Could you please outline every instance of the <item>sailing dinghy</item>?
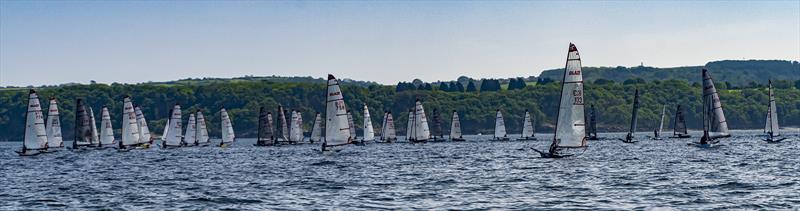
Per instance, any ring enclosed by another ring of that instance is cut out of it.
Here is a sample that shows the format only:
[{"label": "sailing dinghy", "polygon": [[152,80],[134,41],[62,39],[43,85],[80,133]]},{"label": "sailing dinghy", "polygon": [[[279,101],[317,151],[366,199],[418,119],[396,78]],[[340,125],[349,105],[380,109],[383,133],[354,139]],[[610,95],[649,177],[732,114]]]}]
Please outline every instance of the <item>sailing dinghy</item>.
[{"label": "sailing dinghy", "polygon": [[328,77],[326,95],[325,131],[324,140],[322,140],[321,148],[320,152],[327,153],[337,152],[343,150],[346,146],[352,142],[347,116],[347,111],[342,92],[339,86],[339,82],[333,75],[329,74]]},{"label": "sailing dinghy", "polygon": [[137,148],[145,149],[150,148],[153,142],[153,139],[150,133],[148,125],[144,115],[139,106],[134,106],[134,111],[135,111],[138,130],[140,135],[139,134],[139,139],[138,143]]},{"label": "sailing dinghy", "polygon": [[235,140],[235,136],[233,128],[231,119],[228,113],[224,107],[222,107],[220,112],[221,120],[221,131],[222,135],[219,147],[226,148],[230,146]]},{"label": "sailing dinghy", "polygon": [[384,142],[389,143],[393,142],[397,140],[396,135],[395,127],[391,111],[387,111],[384,118],[383,123],[380,140]]},{"label": "sailing dinghy", "polygon": [[278,116],[279,120],[278,133],[277,142],[282,144],[286,144],[290,143],[289,138],[289,127],[287,123],[285,112],[284,108],[280,104],[278,107]]},{"label": "sailing dinghy", "polygon": [[593,104],[591,104],[589,112],[587,116],[588,116],[588,125],[586,129],[587,133],[587,136],[588,140],[599,140],[596,127],[596,111]]},{"label": "sailing dinghy", "polygon": [[661,120],[660,118],[659,128],[655,130],[654,131],[654,136],[650,138],[653,140],[662,140],[661,136],[660,136],[662,133],[664,122],[665,113],[666,109],[666,105],[664,105],[662,109]]},{"label": "sailing dinghy", "polygon": [[787,138],[776,138],[781,136],[778,121],[776,102],[773,91],[772,84],[771,80],[769,80],[769,85],[768,90],[769,100],[765,126],[764,131],[766,138],[762,140],[769,142],[779,142]]},{"label": "sailing dinghy", "polygon": [[100,139],[97,147],[100,148],[106,147],[107,148],[115,147],[115,139],[113,126],[111,120],[110,113],[107,107],[103,105],[101,113],[101,126]]},{"label": "sailing dinghy", "polygon": [[440,115],[440,113],[437,108],[436,110],[434,107],[433,112],[433,126],[431,129],[431,141],[443,141],[445,140],[443,131],[442,127],[442,123]]},{"label": "sailing dinghy", "polygon": [[461,126],[458,114],[456,110],[453,110],[453,115],[451,120],[451,124],[450,137],[451,141],[466,141],[463,137],[462,135]]},{"label": "sailing dinghy", "polygon": [[408,112],[408,118],[406,130],[406,140],[408,140],[410,142],[412,138],[411,134],[413,133],[414,127],[413,128],[414,122],[414,108],[412,107]]},{"label": "sailing dinghy", "polygon": [[291,113],[289,138],[289,143],[292,144],[297,144],[301,142],[302,140],[302,130],[298,121],[301,121],[299,116],[299,112],[295,110],[292,110]]},{"label": "sailing dinghy", "polygon": [[621,139],[623,142],[628,143],[634,143],[639,141],[635,140],[635,135],[637,127],[638,117],[637,119],[638,114],[638,110],[640,106],[639,92],[636,88],[634,98],[633,105],[630,128],[629,131],[626,136],[625,139]]},{"label": "sailing dinghy", "polygon": [[702,121],[703,119],[703,134],[698,143],[691,143],[688,145],[693,145],[700,148],[710,148],[715,146],[719,143],[718,138],[720,137],[715,137],[710,134],[711,128],[715,121],[715,112],[713,111],[714,107],[713,98],[711,95],[703,96]]},{"label": "sailing dinghy", "polygon": [[51,97],[50,100],[47,123],[46,125],[47,139],[47,147],[48,151],[55,151],[64,148],[60,119],[60,114],[58,109],[58,105],[55,97]]},{"label": "sailing dinghy", "polygon": [[28,104],[27,109],[23,145],[21,150],[15,152],[21,156],[31,156],[47,152],[48,145],[47,147],[48,138],[45,126],[44,118],[41,105],[38,96],[32,88],[29,92]]},{"label": "sailing dinghy", "polygon": [[181,109],[180,105],[176,103],[170,113],[170,118],[168,121],[168,127],[165,128],[164,137],[166,137],[162,143],[162,148],[166,149],[173,148],[177,148],[181,147],[182,143],[182,119],[181,121],[182,116]]},{"label": "sailing dinghy", "polygon": [[499,108],[496,111],[496,121],[494,135],[493,140],[498,141],[506,141],[510,140],[507,136],[506,130],[505,128],[504,119],[502,113]]},{"label": "sailing dinghy", "polygon": [[257,137],[257,141],[253,146],[273,146],[275,143],[275,141],[273,133],[271,113],[267,111],[264,107],[260,107],[259,112],[259,121]]},{"label": "sailing dinghy", "polygon": [[311,135],[309,139],[309,142],[313,144],[313,143],[322,141],[322,117],[320,112],[317,112],[315,116],[314,125],[312,126],[312,130]]},{"label": "sailing dinghy", "polygon": [[197,127],[196,134],[196,146],[200,146],[202,147],[211,145],[210,138],[208,134],[208,131],[204,116],[201,111],[197,111],[196,114],[196,129]]},{"label": "sailing dinghy", "polygon": [[130,97],[126,95],[123,99],[122,129],[121,140],[119,143],[118,150],[125,151],[129,150],[136,147],[139,143],[140,136],[139,131],[138,125],[134,108],[132,103]]},{"label": "sailing dinghy", "polygon": [[411,136],[410,142],[414,143],[418,143],[425,142],[430,138],[430,131],[425,113],[424,108],[420,100],[418,98],[415,103],[415,110],[414,108],[412,127],[413,128]]},{"label": "sailing dinghy", "polygon": [[731,137],[728,127],[721,102],[717,91],[714,84],[711,76],[706,69],[702,69],[703,81],[703,93],[704,99],[706,96],[710,97],[711,102],[712,106],[713,115],[709,115],[714,118],[710,120],[711,122],[709,133],[712,138],[720,138]]},{"label": "sailing dinghy", "polygon": [[676,110],[675,116],[673,124],[673,136],[670,138],[689,138],[692,136],[688,134],[685,119],[681,105],[677,105]]},{"label": "sailing dinghy", "polygon": [[197,144],[197,135],[196,131],[197,131],[195,114],[191,113],[190,113],[188,122],[187,123],[183,138],[182,146],[186,147],[189,146],[196,146]]},{"label": "sailing dinghy", "polygon": [[92,147],[91,142],[92,137],[91,126],[89,115],[84,104],[83,103],[82,99],[76,99],[76,111],[75,118],[76,120],[74,125],[75,127],[74,137],[72,149],[86,149]]},{"label": "sailing dinghy", "polygon": [[529,110],[526,109],[525,112],[522,131],[521,138],[517,139],[518,140],[537,140],[537,139],[534,135],[534,131],[532,119]]},{"label": "sailing dinghy", "polygon": [[351,110],[348,110],[347,113],[348,127],[351,135],[351,139],[354,144],[361,145],[360,141],[358,141],[356,131],[356,127],[354,123],[354,118],[353,118]]},{"label": "sailing dinghy", "polygon": [[583,83],[580,56],[575,45],[570,43],[561,86],[561,92],[554,137],[547,153],[534,149],[544,158],[561,158],[575,155],[566,151],[569,149],[581,149],[586,150],[588,146],[586,141],[583,92]]},{"label": "sailing dinghy", "polygon": [[92,145],[90,146],[97,146],[99,143],[99,134],[96,125],[97,124],[94,115],[93,110],[91,106],[88,106],[89,118],[90,116],[91,132],[92,136],[90,144]]},{"label": "sailing dinghy", "polygon": [[364,120],[364,124],[363,122],[364,127],[363,132],[362,142],[374,141],[375,137],[374,136],[374,128],[373,128],[368,107],[365,103],[363,107]]}]

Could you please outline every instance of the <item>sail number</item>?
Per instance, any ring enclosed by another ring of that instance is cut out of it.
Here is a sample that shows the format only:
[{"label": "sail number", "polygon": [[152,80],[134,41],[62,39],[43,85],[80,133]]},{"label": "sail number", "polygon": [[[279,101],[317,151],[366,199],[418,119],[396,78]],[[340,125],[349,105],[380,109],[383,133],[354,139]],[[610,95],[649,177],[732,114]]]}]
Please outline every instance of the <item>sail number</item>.
[{"label": "sail number", "polygon": [[337,110],[345,110],[345,107],[344,102],[340,100],[341,101],[335,101],[335,103]]},{"label": "sail number", "polygon": [[583,105],[583,97],[582,90],[573,90],[572,95],[573,93],[574,100],[574,104],[577,105]]}]

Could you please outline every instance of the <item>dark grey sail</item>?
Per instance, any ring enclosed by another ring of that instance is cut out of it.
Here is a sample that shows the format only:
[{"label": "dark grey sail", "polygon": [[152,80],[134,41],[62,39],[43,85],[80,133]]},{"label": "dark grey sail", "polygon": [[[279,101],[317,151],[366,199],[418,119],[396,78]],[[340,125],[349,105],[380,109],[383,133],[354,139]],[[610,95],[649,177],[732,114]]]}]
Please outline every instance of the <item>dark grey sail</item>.
[{"label": "dark grey sail", "polygon": [[638,89],[636,89],[635,92],[633,105],[631,121],[629,133],[627,135],[625,139],[626,142],[632,142],[635,137],[634,136],[635,133],[637,128],[637,124],[638,110],[640,106],[640,102]]},{"label": "dark grey sail", "polygon": [[273,142],[274,138],[270,120],[269,116],[271,115],[264,107],[260,107],[259,116],[258,134],[256,146],[269,146],[274,144]]},{"label": "dark grey sail", "polygon": [[84,104],[83,103],[82,99],[76,99],[76,111],[75,118],[76,116],[75,127],[75,132],[73,144],[73,148],[86,147],[91,146],[92,134],[91,122],[89,114]]},{"label": "dark grey sail", "polygon": [[431,137],[434,141],[437,140],[444,140],[443,135],[443,131],[441,121],[440,114],[438,111],[438,109],[434,109],[433,112],[433,118],[432,137]]},{"label": "dark grey sail", "polygon": [[588,120],[587,135],[589,140],[598,140],[596,125],[596,111],[594,105],[590,105],[590,110],[588,113]]},{"label": "dark grey sail", "polygon": [[684,115],[683,110],[681,105],[677,105],[676,110],[675,117],[673,123],[673,138],[687,138],[691,137],[688,133],[687,129]]}]

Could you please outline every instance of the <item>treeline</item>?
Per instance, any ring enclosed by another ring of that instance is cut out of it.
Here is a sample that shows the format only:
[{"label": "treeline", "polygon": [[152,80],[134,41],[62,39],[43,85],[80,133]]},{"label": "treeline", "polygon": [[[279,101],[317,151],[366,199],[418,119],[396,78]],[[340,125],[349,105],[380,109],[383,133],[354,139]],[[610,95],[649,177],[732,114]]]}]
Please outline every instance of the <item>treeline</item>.
[{"label": "treeline", "polygon": [[[64,139],[72,141],[76,98],[82,98],[99,113],[101,106],[109,106],[116,133],[119,137],[122,107],[122,96],[129,93],[135,103],[141,106],[152,131],[157,135],[162,131],[170,108],[176,103],[181,103],[184,112],[199,110],[206,114],[211,136],[219,136],[220,126],[219,108],[224,106],[232,117],[237,137],[254,137],[256,133],[258,109],[261,105],[274,112],[279,104],[289,109],[298,109],[302,114],[308,132],[314,114],[325,109],[325,85],[320,83],[282,83],[260,80],[237,80],[212,83],[113,85],[99,84],[52,87],[37,89],[45,109],[48,105],[46,98],[56,97],[59,101]],[[379,127],[383,110],[392,111],[399,135],[404,133],[408,110],[417,98],[422,100],[429,115],[435,109],[440,110],[446,131],[452,109],[459,112],[464,132],[468,134],[492,132],[494,125],[494,109],[502,109],[506,118],[506,125],[510,133],[520,133],[523,111],[530,110],[534,118],[537,132],[551,131],[556,117],[560,86],[559,82],[548,82],[519,88],[490,91],[457,92],[440,90],[431,85],[431,90],[405,90],[398,92],[394,86],[372,86],[342,85],[348,108],[353,110],[356,125],[362,125],[362,104],[368,104],[375,125]],[[688,126],[693,129],[701,129],[701,85],[679,80],[662,81],[635,81],[628,83],[619,83],[612,81],[587,81],[585,88],[586,105],[595,105],[598,113],[598,126],[601,131],[624,131],[629,123],[633,90],[638,88],[641,92],[640,131],[651,131],[657,126],[662,106],[667,105],[667,125],[671,125],[675,106],[679,104],[685,107]],[[727,88],[724,83],[718,83],[721,98],[729,125],[732,129],[763,128],[768,96],[766,88]],[[23,135],[25,111],[27,100],[27,88],[14,89],[0,89],[0,140],[20,140]],[[800,84],[797,86],[781,87],[775,90],[781,126],[800,126]],[[452,87],[448,81],[447,88]],[[440,84],[435,87],[445,87]]]},{"label": "treeline", "polygon": [[[793,81],[800,80],[800,63],[796,61],[770,60],[725,60],[709,62],[703,66],[695,66],[664,68],[660,68],[644,66],[630,67],[583,67],[584,80],[593,81],[600,79],[606,79],[615,81],[621,83],[627,80],[636,79],[640,79],[648,81],[676,79],[677,80],[685,80],[692,83],[697,82],[701,82],[702,78],[698,77],[702,68],[710,70],[715,81],[722,82],[727,82],[727,85],[732,88],[746,88],[761,85],[766,85],[769,80],[784,80]],[[541,73],[539,77],[551,80],[558,81],[562,80],[563,74],[563,69],[557,69],[547,70]]]},{"label": "treeline", "polygon": [[442,82],[438,82],[438,85],[431,85],[437,83],[425,83],[418,79],[413,82],[399,82],[395,87],[395,92],[412,91],[416,90],[431,91],[436,90],[446,92],[496,92],[504,89],[502,85],[506,85],[506,90],[516,90],[525,88],[527,84],[524,78],[518,77],[520,78],[511,78],[504,82],[499,79],[481,79],[479,83],[472,79],[468,79],[466,85],[463,83],[458,81]]}]

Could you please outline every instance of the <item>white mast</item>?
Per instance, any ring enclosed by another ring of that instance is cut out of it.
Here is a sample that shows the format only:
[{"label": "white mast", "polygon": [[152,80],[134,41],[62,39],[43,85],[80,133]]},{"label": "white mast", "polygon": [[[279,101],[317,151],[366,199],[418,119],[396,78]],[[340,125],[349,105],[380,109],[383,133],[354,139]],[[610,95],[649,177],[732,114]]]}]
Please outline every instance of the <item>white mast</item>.
[{"label": "white mast", "polygon": [[318,111],[315,116],[314,124],[313,126],[311,135],[310,140],[312,143],[316,141],[321,141],[321,136],[322,130],[321,126],[322,122],[322,118],[320,113]]},{"label": "white mast", "polygon": [[460,121],[457,111],[454,110],[453,113],[451,124],[450,137],[451,139],[456,138],[462,138],[462,135]]},{"label": "white mast", "polygon": [[197,127],[196,134],[196,142],[200,145],[206,144],[209,143],[209,139],[208,132],[204,117],[201,111],[197,111],[196,114],[196,123]]},{"label": "white mast", "polygon": [[38,96],[32,88],[29,92],[28,106],[27,106],[25,130],[22,155],[27,154],[26,150],[41,150],[47,148],[47,133],[45,129],[45,123],[41,105]]},{"label": "white mast", "polygon": [[138,126],[134,109],[129,96],[125,96],[123,100],[122,131],[122,136],[121,143],[125,146],[137,145],[140,137],[139,134]]},{"label": "white mast", "polygon": [[494,135],[495,139],[500,139],[506,137],[506,131],[503,117],[501,112],[500,109],[497,109],[496,112],[496,118],[495,131]]},{"label": "white mast", "polygon": [[136,115],[137,124],[139,132],[139,144],[149,144],[152,138],[145,118],[139,106],[134,106],[134,110]]},{"label": "white mast", "polygon": [[175,104],[170,115],[170,119],[168,121],[170,126],[166,129],[166,134],[163,136],[166,136],[165,143],[164,141],[165,146],[174,147],[179,147],[182,141],[182,119],[181,121],[182,115],[181,108],[179,104]]},{"label": "white mast", "polygon": [[426,116],[423,105],[419,99],[417,99],[415,108],[414,117],[415,115],[414,122],[414,133],[412,135],[416,141],[422,141],[426,140],[430,138],[430,132]]},{"label": "white mast", "polygon": [[60,116],[57,102],[55,98],[51,98],[50,100],[46,130],[48,143],[47,146],[49,148],[56,148],[63,147],[63,141],[61,128],[60,123]]},{"label": "white mast", "polygon": [[368,108],[366,104],[364,104],[364,123],[363,140],[368,141],[374,140],[374,129],[372,125],[370,116]]},{"label": "white mast", "polygon": [[776,102],[773,91],[771,80],[769,80],[769,85],[768,89],[769,101],[767,116],[765,129],[765,133],[771,133],[770,136],[780,136],[780,132],[779,128],[777,111]]},{"label": "white mast", "polygon": [[184,144],[190,146],[198,144],[197,139],[197,125],[195,117],[195,114],[190,113],[189,119],[187,124],[185,133],[184,134]]},{"label": "white mast", "polygon": [[522,136],[524,138],[530,138],[534,137],[534,130],[532,122],[531,116],[528,110],[526,108],[523,125]]},{"label": "white mast", "polygon": [[98,130],[96,124],[96,120],[94,115],[93,110],[91,106],[89,106],[88,109],[90,119],[91,123],[91,140],[90,144],[93,146],[96,146],[99,142],[99,135]]},{"label": "white mast", "polygon": [[567,148],[586,147],[585,135],[585,123],[583,93],[583,83],[580,56],[575,44],[570,43],[568,53],[563,79],[561,84],[562,86],[557,121],[553,143],[551,144],[550,153],[555,153],[558,148]]},{"label": "white mast", "polygon": [[114,144],[114,133],[112,124],[110,116],[110,114],[107,107],[103,106],[101,116],[101,133],[100,135],[99,146],[113,146]]},{"label": "white mast", "polygon": [[323,143],[323,150],[327,146],[338,146],[348,144],[350,141],[350,131],[348,127],[347,116],[347,112],[345,104],[338,80],[334,76],[329,74],[328,76],[326,102],[326,108],[325,139]]},{"label": "white mast", "polygon": [[711,76],[706,69],[702,69],[703,81],[703,97],[711,96],[713,114],[713,118],[711,120],[711,129],[709,133],[712,138],[721,137],[729,137],[730,135],[727,124],[719,97]]},{"label": "white mast", "polygon": [[221,121],[222,131],[222,143],[229,143],[234,141],[235,137],[234,131],[233,129],[231,120],[229,115],[225,108],[222,108],[220,112],[221,112],[221,116],[222,122]]}]

